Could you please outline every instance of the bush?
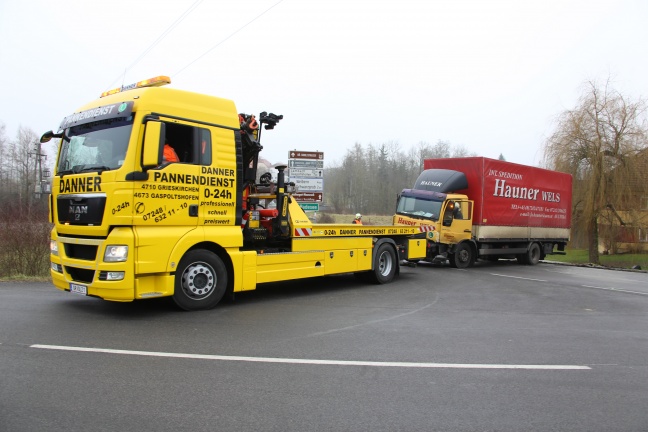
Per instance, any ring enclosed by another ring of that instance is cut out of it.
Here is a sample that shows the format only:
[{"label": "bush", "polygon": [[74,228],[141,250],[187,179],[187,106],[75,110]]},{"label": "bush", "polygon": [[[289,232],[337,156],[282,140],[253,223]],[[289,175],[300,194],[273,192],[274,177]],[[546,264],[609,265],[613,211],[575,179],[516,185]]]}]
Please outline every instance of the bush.
[{"label": "bush", "polygon": [[320,213],[318,219],[317,218],[317,223],[335,223],[335,219],[330,214],[326,213]]},{"label": "bush", "polygon": [[47,222],[46,216],[40,213],[32,217],[24,218],[16,217],[9,219],[5,213],[0,221],[0,278],[23,276],[45,277],[49,275],[49,242],[52,225]]}]

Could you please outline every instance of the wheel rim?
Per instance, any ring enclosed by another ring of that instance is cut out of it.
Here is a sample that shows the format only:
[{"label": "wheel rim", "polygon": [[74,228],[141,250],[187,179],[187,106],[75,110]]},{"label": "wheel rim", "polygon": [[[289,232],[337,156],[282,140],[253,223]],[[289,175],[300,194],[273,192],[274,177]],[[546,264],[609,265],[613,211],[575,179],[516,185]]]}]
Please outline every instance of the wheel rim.
[{"label": "wheel rim", "polygon": [[391,273],[393,264],[392,256],[390,255],[388,251],[384,251],[379,258],[379,273],[383,276],[387,276]]},{"label": "wheel rim", "polygon": [[470,258],[470,254],[469,253],[466,249],[463,249],[459,251],[457,255],[460,262],[464,263],[468,262]]},{"label": "wheel rim", "polygon": [[213,293],[217,280],[215,271],[210,265],[204,262],[197,262],[187,267],[182,275],[182,288],[189,298],[199,300],[206,298]]}]

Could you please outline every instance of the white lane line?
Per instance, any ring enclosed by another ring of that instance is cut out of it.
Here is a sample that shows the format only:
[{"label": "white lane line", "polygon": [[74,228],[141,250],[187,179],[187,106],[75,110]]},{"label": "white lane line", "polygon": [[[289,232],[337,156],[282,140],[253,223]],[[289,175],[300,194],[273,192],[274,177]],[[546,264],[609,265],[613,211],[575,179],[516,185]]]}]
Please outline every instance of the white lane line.
[{"label": "white lane line", "polygon": [[84,352],[142,356],[211,360],[252,362],[321,365],[344,366],[394,367],[409,368],[445,368],[468,369],[515,369],[538,370],[591,370],[589,366],[577,365],[540,365],[492,364],[471,364],[437,363],[399,362],[353,361],[308,359],[233,356],[175,353],[123,350],[50,345],[35,344],[30,346],[32,348],[52,350]]},{"label": "white lane line", "polygon": [[648,295],[648,293],[646,292],[641,292],[629,290],[610,287],[591,286],[589,285],[580,285],[583,287],[604,290],[619,292],[620,292],[643,295]]},{"label": "white lane line", "polygon": [[489,273],[492,275],[496,276],[512,278],[519,279],[534,281],[543,282],[547,282],[547,280],[537,279],[521,277],[508,275],[493,273]]}]

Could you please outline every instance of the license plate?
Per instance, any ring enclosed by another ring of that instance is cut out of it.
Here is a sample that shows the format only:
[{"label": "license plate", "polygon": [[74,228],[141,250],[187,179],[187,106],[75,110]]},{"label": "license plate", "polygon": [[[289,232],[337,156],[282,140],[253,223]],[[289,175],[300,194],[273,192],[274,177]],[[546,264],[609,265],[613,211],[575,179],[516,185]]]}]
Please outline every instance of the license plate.
[{"label": "license plate", "polygon": [[70,283],[70,292],[73,293],[81,295],[87,295],[87,287],[83,285],[73,284],[75,283]]}]

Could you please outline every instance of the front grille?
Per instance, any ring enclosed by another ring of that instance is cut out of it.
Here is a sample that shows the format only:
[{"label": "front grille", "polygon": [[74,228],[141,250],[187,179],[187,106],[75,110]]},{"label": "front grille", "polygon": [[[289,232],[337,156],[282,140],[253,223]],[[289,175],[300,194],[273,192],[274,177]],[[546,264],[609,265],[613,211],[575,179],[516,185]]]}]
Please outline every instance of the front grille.
[{"label": "front grille", "polygon": [[92,226],[101,225],[106,201],[106,197],[104,193],[98,194],[78,194],[60,195],[57,199],[57,214],[59,223],[73,225],[88,225]]},{"label": "front grille", "polygon": [[96,259],[98,247],[95,245],[84,245],[78,244],[64,243],[65,253],[67,257],[76,259],[92,261]]},{"label": "front grille", "polygon": [[94,278],[95,270],[84,269],[73,267],[65,266],[66,271],[74,281],[88,283],[92,283]]}]

